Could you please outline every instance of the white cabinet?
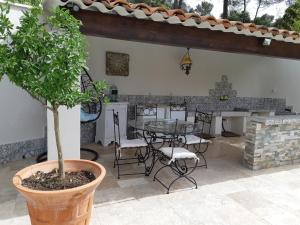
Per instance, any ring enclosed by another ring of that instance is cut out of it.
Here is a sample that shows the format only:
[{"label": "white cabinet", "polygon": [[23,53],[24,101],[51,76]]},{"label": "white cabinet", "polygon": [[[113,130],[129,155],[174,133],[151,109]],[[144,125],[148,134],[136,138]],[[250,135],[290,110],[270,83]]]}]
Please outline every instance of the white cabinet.
[{"label": "white cabinet", "polygon": [[114,141],[114,133],[113,114],[113,110],[119,114],[120,132],[121,139],[122,138],[127,138],[127,111],[128,103],[126,102],[116,102],[112,103],[109,103],[105,105],[103,105],[103,110],[100,117],[97,122],[96,129],[96,143],[101,142],[103,146],[107,146],[109,144],[113,141]]}]

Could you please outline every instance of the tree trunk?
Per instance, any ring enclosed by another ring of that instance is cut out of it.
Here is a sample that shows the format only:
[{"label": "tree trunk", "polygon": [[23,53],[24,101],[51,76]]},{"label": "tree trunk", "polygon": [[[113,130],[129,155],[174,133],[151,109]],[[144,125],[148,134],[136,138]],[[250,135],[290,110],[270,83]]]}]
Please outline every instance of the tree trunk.
[{"label": "tree trunk", "polygon": [[228,17],[228,0],[224,0],[223,3],[223,12],[222,17],[223,19],[227,19]]},{"label": "tree trunk", "polygon": [[243,2],[244,8],[243,13],[244,11],[243,20],[242,22],[245,22],[246,18],[246,14],[247,8],[246,7],[247,3],[245,2],[248,0],[244,0]]},{"label": "tree trunk", "polygon": [[178,0],[174,0],[173,7],[173,9],[177,9],[178,7]]},{"label": "tree trunk", "polygon": [[180,9],[182,9],[183,0],[179,0],[178,7]]},{"label": "tree trunk", "polygon": [[255,15],[254,20],[257,18],[258,14],[261,4],[261,0],[259,0],[258,3],[258,4]]},{"label": "tree trunk", "polygon": [[54,123],[55,137],[57,150],[58,158],[58,163],[59,167],[58,170],[60,178],[63,179],[65,178],[64,163],[63,158],[63,154],[61,144],[60,134],[59,119],[59,115],[58,108],[56,107],[54,107],[53,111]]}]

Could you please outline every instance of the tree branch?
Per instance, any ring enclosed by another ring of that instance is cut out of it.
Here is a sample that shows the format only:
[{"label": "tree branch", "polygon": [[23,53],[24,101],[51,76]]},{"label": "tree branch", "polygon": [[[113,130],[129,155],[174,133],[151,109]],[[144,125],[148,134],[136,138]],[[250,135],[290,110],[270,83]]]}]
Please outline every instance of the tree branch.
[{"label": "tree branch", "polygon": [[22,84],[21,86],[25,91],[26,89],[26,91],[31,97],[39,102],[48,109],[52,111],[54,110],[53,107],[48,106],[46,101],[44,101],[41,99],[35,96],[31,93],[28,91],[27,90]]}]

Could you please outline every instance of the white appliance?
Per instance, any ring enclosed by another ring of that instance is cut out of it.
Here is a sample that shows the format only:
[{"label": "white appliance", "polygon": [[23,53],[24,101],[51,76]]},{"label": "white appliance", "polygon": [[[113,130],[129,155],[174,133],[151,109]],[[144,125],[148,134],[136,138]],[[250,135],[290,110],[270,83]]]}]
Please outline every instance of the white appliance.
[{"label": "white appliance", "polygon": [[96,143],[101,142],[103,146],[107,146],[109,144],[113,141],[114,141],[114,133],[113,114],[113,110],[119,114],[120,134],[121,138],[127,139],[127,116],[128,102],[110,102],[112,103],[105,104],[103,105],[103,109],[100,117],[97,121],[96,130]]}]

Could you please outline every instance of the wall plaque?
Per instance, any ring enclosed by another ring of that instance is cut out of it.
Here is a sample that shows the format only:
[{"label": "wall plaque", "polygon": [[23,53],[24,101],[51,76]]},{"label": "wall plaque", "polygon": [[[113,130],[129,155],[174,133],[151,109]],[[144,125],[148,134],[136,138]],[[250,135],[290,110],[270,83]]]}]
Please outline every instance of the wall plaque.
[{"label": "wall plaque", "polygon": [[128,54],[112,52],[106,52],[106,74],[112,76],[128,76],[129,74],[129,56]]}]

